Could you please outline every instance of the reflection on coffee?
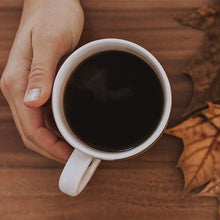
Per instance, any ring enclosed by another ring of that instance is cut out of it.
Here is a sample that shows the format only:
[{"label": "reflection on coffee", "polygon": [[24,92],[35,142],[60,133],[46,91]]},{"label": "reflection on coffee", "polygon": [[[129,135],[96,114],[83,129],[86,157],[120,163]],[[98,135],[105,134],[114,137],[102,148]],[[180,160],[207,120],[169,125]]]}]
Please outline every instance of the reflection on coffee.
[{"label": "reflection on coffee", "polygon": [[99,150],[112,152],[125,151],[135,147],[142,143],[152,134],[159,122],[163,111],[164,100],[162,88],[159,80],[153,69],[145,62],[140,58],[127,52],[115,51],[107,51],[101,53],[95,54],[84,61],[74,70],[69,79],[64,94],[64,108],[65,116],[70,127],[77,137],[90,146]]}]

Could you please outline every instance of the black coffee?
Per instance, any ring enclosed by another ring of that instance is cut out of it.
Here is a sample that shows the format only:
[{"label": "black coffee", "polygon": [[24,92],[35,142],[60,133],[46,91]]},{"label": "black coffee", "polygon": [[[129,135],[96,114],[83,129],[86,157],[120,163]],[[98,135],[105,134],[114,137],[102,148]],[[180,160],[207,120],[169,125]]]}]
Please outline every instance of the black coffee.
[{"label": "black coffee", "polygon": [[79,65],[70,77],[65,90],[64,99],[64,107],[65,115],[70,126],[74,133],[84,142],[94,148],[105,151],[123,151],[131,149],[144,142],[152,133],[158,124],[162,114],[164,101],[162,89],[160,82],[153,69],[141,59],[129,53],[117,51],[106,51],[108,52],[99,53],[90,57]]}]

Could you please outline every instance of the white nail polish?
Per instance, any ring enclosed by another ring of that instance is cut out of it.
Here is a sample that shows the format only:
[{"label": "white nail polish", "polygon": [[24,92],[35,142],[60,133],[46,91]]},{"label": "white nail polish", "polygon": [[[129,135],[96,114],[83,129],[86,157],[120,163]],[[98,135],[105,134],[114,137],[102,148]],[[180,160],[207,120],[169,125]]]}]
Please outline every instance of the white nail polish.
[{"label": "white nail polish", "polygon": [[27,90],[24,97],[24,101],[32,101],[37,100],[40,96],[40,89],[38,88],[34,88],[36,89]]}]

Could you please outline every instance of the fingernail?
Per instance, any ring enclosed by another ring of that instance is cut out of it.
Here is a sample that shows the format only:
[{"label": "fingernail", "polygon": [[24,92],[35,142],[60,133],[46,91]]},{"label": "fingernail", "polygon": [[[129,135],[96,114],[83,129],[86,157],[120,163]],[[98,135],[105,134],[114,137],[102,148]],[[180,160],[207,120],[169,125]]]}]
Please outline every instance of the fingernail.
[{"label": "fingernail", "polygon": [[36,89],[27,90],[24,97],[24,101],[32,101],[37,100],[40,96],[40,89],[38,88],[34,88]]}]

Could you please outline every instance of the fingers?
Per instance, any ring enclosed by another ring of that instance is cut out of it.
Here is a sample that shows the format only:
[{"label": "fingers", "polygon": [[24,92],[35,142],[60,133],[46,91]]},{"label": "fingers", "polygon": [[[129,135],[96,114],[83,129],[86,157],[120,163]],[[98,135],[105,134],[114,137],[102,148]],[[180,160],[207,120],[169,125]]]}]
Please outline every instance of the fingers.
[{"label": "fingers", "polygon": [[32,52],[28,51],[28,45],[26,43],[27,53],[20,53],[22,48],[17,47],[19,46],[14,45],[10,55],[10,59],[4,72],[1,81],[1,89],[8,102],[10,107],[17,127],[24,143],[26,147],[43,155],[51,159],[57,160],[62,163],[65,163],[69,157],[72,151],[72,147],[71,147],[65,142],[59,140],[51,131],[46,128],[44,124],[44,120],[42,112],[40,108],[30,108],[24,105],[23,99],[27,85],[27,79],[31,65],[31,63],[28,55]]},{"label": "fingers", "polygon": [[[19,124],[21,125],[24,136],[25,141],[30,142],[36,147],[34,148],[40,148],[49,153],[52,157],[56,158],[64,163],[67,161],[72,151],[72,147],[70,147],[67,143],[60,140],[50,131],[44,126],[43,116],[42,115],[42,111],[38,108],[32,109],[20,104],[21,100],[17,99],[14,101],[16,112],[18,116]],[[25,144],[28,145],[28,143]]]},{"label": "fingers", "polygon": [[26,106],[31,107],[39,107],[43,105],[48,100],[51,95],[52,87],[54,79],[57,66],[60,59],[65,53],[65,49],[57,40],[53,43],[51,39],[47,39],[47,37],[42,37],[44,38],[39,37],[38,39],[33,38],[33,57],[30,72],[28,78],[27,89],[24,98],[24,102]]},{"label": "fingers", "polygon": [[21,99],[17,98],[14,101],[16,112],[18,116],[19,124],[21,125],[22,131],[24,137],[24,141],[27,147],[31,146],[29,143],[32,143],[32,148],[37,149],[41,149],[57,160],[62,162],[63,164],[67,161],[69,157],[72,152],[72,147],[70,146],[65,142],[58,139],[51,131],[47,129],[44,125],[43,113],[42,113],[41,109],[37,108],[29,108],[24,105],[21,105],[22,97],[19,98]]},{"label": "fingers", "polygon": [[[29,149],[39,153],[44,156],[48,158],[53,159],[61,163],[65,164],[69,157],[72,151],[72,147],[71,147],[65,142],[60,140],[50,131],[44,127],[42,113],[40,109],[31,109],[25,106],[20,104],[19,98],[15,98],[17,99],[13,101],[9,94],[4,93],[10,106],[11,111],[17,127],[25,145]],[[22,101],[22,96],[20,96],[20,97]]]},{"label": "fingers", "polygon": [[16,99],[12,98],[5,88],[4,83],[1,83],[1,88],[8,102],[17,128],[19,132],[26,147],[29,149],[39,153],[44,156],[57,161],[64,164],[68,159],[72,151],[72,147],[71,147],[65,142],[61,141],[50,131],[44,127],[42,113],[40,109],[31,109],[25,106],[22,102],[22,92],[18,92]]}]

